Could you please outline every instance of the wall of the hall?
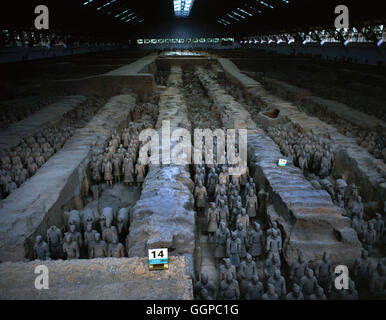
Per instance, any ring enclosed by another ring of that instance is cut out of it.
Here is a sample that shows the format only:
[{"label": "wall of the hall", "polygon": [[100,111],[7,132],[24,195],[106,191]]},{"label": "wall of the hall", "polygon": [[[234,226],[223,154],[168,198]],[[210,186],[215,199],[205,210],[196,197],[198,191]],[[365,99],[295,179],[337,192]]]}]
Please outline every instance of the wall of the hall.
[{"label": "wall of the hall", "polygon": [[159,23],[155,24],[150,24],[146,27],[140,30],[137,34],[137,38],[197,38],[220,37],[230,37],[232,36],[227,29],[225,29],[219,25],[219,26],[202,21],[195,20],[191,19],[175,19],[168,21],[163,21]]},{"label": "wall of the hall", "polygon": [[[142,29],[131,39],[133,43],[137,43],[137,39],[183,39],[206,38],[228,38],[235,37],[228,30],[219,25],[208,23],[204,21],[189,19],[175,19],[168,21],[162,21],[156,24],[150,25]],[[138,45],[138,48],[149,49],[154,49],[158,50],[175,48],[178,49],[190,48],[217,49],[225,48],[226,49],[233,48],[235,45],[239,48],[239,44],[226,45],[219,43],[195,43],[175,43],[167,44],[163,43]]]}]

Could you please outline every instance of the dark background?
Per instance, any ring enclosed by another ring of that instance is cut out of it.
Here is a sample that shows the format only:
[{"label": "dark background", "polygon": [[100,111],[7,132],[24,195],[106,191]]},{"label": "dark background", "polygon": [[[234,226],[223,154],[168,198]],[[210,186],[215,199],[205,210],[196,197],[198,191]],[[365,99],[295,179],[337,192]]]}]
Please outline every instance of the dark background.
[{"label": "dark background", "polygon": [[[97,7],[109,1],[107,0],[96,0],[91,4],[83,7],[84,0],[1,0],[0,23],[3,27],[24,28],[33,28],[35,16],[34,9],[39,4],[47,5],[50,11],[50,29],[65,31],[71,33],[88,33],[94,35],[101,35],[124,41],[129,38],[141,37],[145,35],[149,37],[159,38],[172,36],[172,31],[178,29],[182,34],[194,36],[197,32],[204,35],[231,35],[237,37],[252,35],[267,31],[271,32],[275,31],[279,32],[299,28],[306,30],[314,26],[333,27],[335,17],[334,8],[341,4],[348,6],[350,15],[350,25],[360,24],[366,21],[385,20],[384,0],[349,1],[335,0],[289,0],[289,5],[280,0],[264,0],[273,5],[274,9],[266,8],[255,0],[195,0],[189,19],[178,19],[174,17],[173,0],[116,0],[114,4],[103,10],[97,11]],[[262,14],[255,13],[252,17],[248,16],[240,22],[227,18],[231,25],[225,26],[215,21],[220,18],[226,18],[226,14],[239,7],[251,12],[250,5],[254,6],[263,12]],[[136,14],[138,18],[132,22],[126,23],[112,17],[115,15],[107,15],[107,11],[113,9],[118,13],[128,8],[132,9]],[[135,24],[143,19],[142,23]]]}]

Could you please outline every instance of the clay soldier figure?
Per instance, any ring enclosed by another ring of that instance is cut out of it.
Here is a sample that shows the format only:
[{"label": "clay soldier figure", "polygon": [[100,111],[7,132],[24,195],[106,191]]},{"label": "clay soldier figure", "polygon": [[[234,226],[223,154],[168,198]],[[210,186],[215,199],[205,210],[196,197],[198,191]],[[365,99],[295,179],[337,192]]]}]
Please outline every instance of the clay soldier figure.
[{"label": "clay soldier figure", "polygon": [[377,239],[377,235],[373,225],[372,221],[369,221],[368,223],[368,227],[364,236],[364,243],[368,251],[370,252]]},{"label": "clay soldier figure", "polygon": [[279,237],[281,237],[281,230],[278,228],[277,223],[276,221],[270,221],[271,229],[270,227],[267,231],[267,236],[272,235],[272,234],[274,230],[278,233]]},{"label": "clay soldier figure", "polygon": [[336,200],[335,202],[340,208],[344,208],[345,190],[347,187],[345,180],[341,179],[337,179],[335,185],[336,196]]},{"label": "clay soldier figure", "polygon": [[368,285],[369,275],[369,263],[371,266],[371,261],[368,255],[368,251],[363,249],[362,248],[362,252],[361,257],[360,257],[355,260],[353,273],[355,281],[357,284],[361,292],[367,289]]},{"label": "clay soldier figure", "polygon": [[124,158],[124,160],[122,168],[122,172],[124,176],[124,182],[127,186],[128,184],[131,185],[134,181],[134,171],[133,167],[128,158]]},{"label": "clay soldier figure", "polygon": [[285,280],[283,276],[281,276],[280,269],[276,269],[274,273],[267,281],[267,283],[270,283],[274,285],[276,289],[276,293],[278,294],[279,298],[284,297],[287,293],[286,288],[286,284]]},{"label": "clay soldier figure", "polygon": [[278,234],[277,230],[273,230],[271,235],[268,236],[266,242],[266,252],[270,255],[277,255],[280,259],[280,254],[282,250],[282,241]]},{"label": "clay soldier figure", "polygon": [[247,292],[245,295],[245,299],[248,300],[259,300],[261,299],[264,292],[263,291],[263,285],[259,280],[258,276],[257,274],[253,276],[251,281],[248,284],[247,288]]},{"label": "clay soldier figure", "polygon": [[363,217],[364,208],[361,200],[361,198],[358,193],[358,190],[355,184],[351,184],[349,190],[350,190],[348,200],[346,206],[347,212],[350,217],[356,214],[361,213]]},{"label": "clay soldier figure", "polygon": [[384,222],[381,215],[382,214],[376,213],[375,218],[370,221],[372,222],[376,233],[376,239],[377,243],[380,243],[382,239],[382,236],[384,232]]},{"label": "clay soldier figure", "polygon": [[219,206],[221,200],[223,200],[226,205],[228,205],[228,199],[226,195],[224,190],[221,190],[219,195],[217,195],[216,200],[216,205]]},{"label": "clay soldier figure", "polygon": [[279,299],[279,295],[277,294],[275,286],[271,283],[268,283],[267,286],[267,292],[263,294],[262,299],[263,300],[277,300]]},{"label": "clay soldier figure", "polygon": [[69,227],[69,232],[66,232],[70,234],[71,234],[73,241],[76,241],[80,250],[83,246],[83,241],[82,236],[80,232],[76,230],[76,225],[74,224],[70,224]]},{"label": "clay soldier figure", "polygon": [[364,212],[360,211],[355,214],[352,220],[352,228],[357,232],[358,238],[360,241],[364,241],[365,240],[365,236],[367,232],[367,225],[368,227],[367,221],[363,219],[363,213]]},{"label": "clay soldier figure", "polygon": [[33,250],[33,259],[42,260],[50,260],[50,253],[49,248],[46,242],[43,241],[41,236],[39,234],[36,238]]},{"label": "clay soldier figure", "polygon": [[110,218],[106,218],[105,227],[102,232],[102,239],[108,244],[112,243],[114,237],[117,237],[118,239],[118,234],[117,230],[115,226],[112,226],[112,222]]},{"label": "clay soldier figure", "polygon": [[276,255],[271,255],[273,256],[268,256],[264,264],[263,269],[263,273],[266,279],[268,279],[274,275],[276,270],[280,270],[281,263],[279,257]]},{"label": "clay soldier figure", "polygon": [[319,285],[328,292],[330,292],[331,287],[331,283],[333,276],[333,272],[331,263],[329,259],[328,254],[327,252],[324,252],[323,257],[316,265],[315,272],[315,274],[318,280]]},{"label": "clay soldier figure", "polygon": [[355,283],[354,281],[350,279],[349,282],[349,288],[348,290],[344,289],[343,290],[339,290],[336,295],[336,300],[357,300],[358,298],[358,293],[355,287]]},{"label": "clay soldier figure", "polygon": [[114,236],[113,235],[112,241],[108,246],[108,257],[116,258],[120,258],[124,257],[124,248],[123,244],[118,242],[118,237]]},{"label": "clay soldier figure", "polygon": [[237,233],[235,232],[231,232],[231,237],[227,239],[227,243],[226,252],[230,259],[233,265],[237,268],[240,266],[241,245],[241,242],[239,238],[237,238]]},{"label": "clay soldier figure", "polygon": [[312,269],[308,268],[306,272],[306,275],[301,278],[300,283],[305,300],[309,300],[315,291],[318,286],[318,282],[316,278]]},{"label": "clay soldier figure", "polygon": [[327,298],[324,292],[324,290],[321,286],[317,286],[314,293],[309,297],[309,300],[327,300]]},{"label": "clay soldier figure", "polygon": [[[209,280],[207,275],[205,273],[201,273],[201,280],[197,282],[196,281],[195,287],[196,299],[205,300],[209,299],[207,298],[209,297],[215,297],[216,295],[216,290],[213,281]],[[205,290],[207,291],[205,293],[204,289]]]},{"label": "clay soldier figure", "polygon": [[206,189],[203,185],[202,181],[200,180],[197,187],[196,188],[194,194],[195,192],[196,205],[197,211],[201,213],[199,214],[203,214],[207,205],[207,193]]},{"label": "clay soldier figure", "polygon": [[247,244],[248,251],[252,256],[254,259],[258,258],[263,254],[264,250],[264,236],[259,224],[256,222],[254,222],[248,234],[248,246]]},{"label": "clay soldier figure", "polygon": [[62,246],[63,242],[63,239],[61,230],[54,225],[48,229],[47,234],[47,240],[51,254],[52,259],[61,259],[63,255]]},{"label": "clay soldier figure", "polygon": [[227,227],[229,224],[229,218],[230,220],[228,206],[226,206],[224,201],[222,198],[219,203],[219,209],[220,219],[220,223],[223,222],[224,222]]},{"label": "clay soldier figure", "polygon": [[258,207],[259,215],[262,217],[264,217],[266,213],[268,201],[269,196],[268,192],[266,192],[264,188],[262,188],[259,190],[258,197],[258,201],[259,209]]},{"label": "clay soldier figure", "polygon": [[[225,196],[226,190],[227,190],[225,185],[220,182],[216,185],[215,192],[215,198],[217,203],[217,197],[221,194],[223,193]],[[227,199],[226,202],[227,204]]]},{"label": "clay soldier figure", "polygon": [[241,252],[240,256],[242,259],[246,257],[247,253],[246,246],[247,248],[247,233],[245,229],[244,230],[243,225],[242,223],[238,223],[237,225],[237,229],[234,231],[237,233],[237,237],[240,239],[241,247]]},{"label": "clay soldier figure", "polygon": [[212,201],[211,206],[208,210],[208,242],[214,242],[215,234],[216,230],[217,231],[220,220],[220,216],[219,209],[216,208],[216,204],[213,202]]},{"label": "clay soldier figure", "polygon": [[246,230],[248,230],[249,226],[249,217],[246,213],[246,212],[245,208],[241,208],[241,213],[237,216],[236,221],[236,225],[240,224],[240,222],[243,226],[243,229]]},{"label": "clay soldier figure", "polygon": [[253,277],[257,275],[257,267],[250,254],[247,254],[246,259],[247,260],[242,261],[240,265],[240,267],[238,271],[238,276],[240,287],[241,295],[243,296],[247,293],[248,287],[249,282],[251,281]]},{"label": "clay soldier figure", "polygon": [[125,128],[123,133],[122,136],[123,141],[123,145],[126,149],[129,145],[129,141],[130,135],[127,129],[128,128]]},{"label": "clay soldier figure", "polygon": [[226,189],[229,182],[229,176],[227,170],[225,166],[222,167],[222,171],[219,175],[219,180],[220,184],[221,184],[225,185]]},{"label": "clay soldier figure", "polygon": [[257,198],[252,189],[251,191],[250,189],[249,193],[246,198],[246,205],[247,211],[249,218],[255,218],[257,214],[258,207],[258,203]]},{"label": "clay soldier figure", "polygon": [[213,197],[215,190],[216,185],[218,181],[218,176],[214,168],[213,167],[208,175],[207,181],[208,189],[208,194],[212,197]]},{"label": "clay soldier figure", "polygon": [[306,271],[308,263],[305,259],[304,254],[300,251],[298,255],[298,260],[293,263],[291,267],[290,276],[290,280],[294,283],[296,283],[300,285],[302,277],[305,276]]},{"label": "clay soldier figure", "polygon": [[252,190],[255,195],[256,193],[256,187],[252,177],[249,177],[249,181],[245,186],[245,193],[244,195],[245,197],[250,194],[250,190]]},{"label": "clay soldier figure", "polygon": [[225,223],[220,221],[220,225],[216,232],[216,245],[215,256],[217,259],[221,259],[227,256],[228,256],[226,252],[227,245],[227,241],[230,236],[230,232]]},{"label": "clay soldier figure", "polygon": [[95,234],[95,240],[92,245],[90,252],[90,257],[91,259],[96,258],[102,258],[106,257],[108,253],[106,241],[101,240],[100,235],[98,232]]},{"label": "clay soldier figure", "polygon": [[66,254],[67,260],[78,259],[80,258],[80,253],[78,244],[75,239],[74,240],[71,234],[72,233],[66,233],[64,239],[65,240],[63,244],[63,252]]},{"label": "clay soldier figure", "polygon": [[112,172],[112,165],[110,161],[105,157],[102,164],[102,173],[104,173],[104,179],[108,185],[112,186],[113,181]]},{"label": "clay soldier figure", "polygon": [[382,262],[380,261],[379,261],[376,268],[371,272],[370,279],[370,293],[375,297],[378,299],[382,298],[382,299],[386,298],[386,275],[384,266],[382,266]]},{"label": "clay soldier figure", "polygon": [[144,165],[142,165],[141,161],[138,159],[137,163],[135,167],[135,172],[137,184],[140,185],[144,182],[145,174],[145,169]]},{"label": "clay soldier figure", "polygon": [[223,261],[222,265],[220,265],[219,276],[219,280],[221,281],[225,279],[229,273],[235,280],[237,276],[236,270],[236,267],[233,265],[232,264],[230,259],[228,258],[224,258]]},{"label": "clay soldier figure", "polygon": [[115,183],[120,182],[121,172],[121,162],[118,156],[114,155],[113,158],[113,167],[114,177]]},{"label": "clay soldier figure", "polygon": [[239,285],[237,280],[233,278],[229,273],[226,278],[220,282],[219,298],[223,300],[238,300],[240,296]]},{"label": "clay soldier figure", "polygon": [[198,167],[196,173],[194,177],[194,182],[196,185],[200,183],[200,181],[203,185],[205,177],[205,176],[200,167]]},{"label": "clay soldier figure", "polygon": [[237,203],[236,206],[234,206],[231,212],[230,219],[230,225],[234,228],[236,227],[237,223],[237,218],[240,214],[241,216],[242,207],[241,203]]},{"label": "clay soldier figure", "polygon": [[287,300],[304,300],[304,297],[301,291],[301,289],[299,285],[295,283],[293,285],[293,291],[287,294],[286,299]]},{"label": "clay soldier figure", "polygon": [[90,258],[90,251],[94,241],[95,241],[95,234],[98,232],[95,230],[93,230],[93,226],[92,223],[87,223],[86,227],[86,231],[84,233],[84,247],[87,254],[87,257]]}]

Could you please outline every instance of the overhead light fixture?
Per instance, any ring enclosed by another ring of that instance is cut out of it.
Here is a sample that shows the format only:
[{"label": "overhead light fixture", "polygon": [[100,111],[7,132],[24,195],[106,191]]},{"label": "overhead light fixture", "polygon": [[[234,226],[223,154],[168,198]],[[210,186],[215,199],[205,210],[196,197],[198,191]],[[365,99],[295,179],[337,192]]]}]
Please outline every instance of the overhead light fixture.
[{"label": "overhead light fixture", "polygon": [[117,0],[112,0],[105,3],[105,4],[101,6],[96,9],[98,11],[110,5],[116,1]]},{"label": "overhead light fixture", "polygon": [[176,17],[188,17],[189,15],[194,2],[194,0],[173,0],[174,6],[174,12]]},{"label": "overhead light fixture", "polygon": [[263,1],[259,0],[257,0],[259,3],[263,5],[272,9],[275,8],[273,6]]},{"label": "overhead light fixture", "polygon": [[240,8],[237,8],[237,10],[239,10],[241,12],[250,16],[252,16],[252,14]]},{"label": "overhead light fixture", "polygon": [[95,0],[87,0],[89,1],[85,1],[83,4],[84,6],[89,4],[93,2]]}]

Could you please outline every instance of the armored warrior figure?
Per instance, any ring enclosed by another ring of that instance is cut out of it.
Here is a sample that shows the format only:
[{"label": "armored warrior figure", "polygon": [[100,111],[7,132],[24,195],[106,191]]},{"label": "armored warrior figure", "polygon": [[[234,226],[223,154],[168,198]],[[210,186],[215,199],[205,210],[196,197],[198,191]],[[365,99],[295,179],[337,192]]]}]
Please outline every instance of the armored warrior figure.
[{"label": "armored warrior figure", "polygon": [[43,241],[41,236],[39,234],[36,238],[35,244],[33,250],[33,257],[34,259],[43,260],[50,260],[50,253],[49,248],[46,242]]},{"label": "armored warrior figure", "polygon": [[273,284],[275,287],[277,295],[278,293],[279,298],[282,297],[283,297],[287,294],[286,289],[286,284],[285,280],[283,276],[281,276],[280,269],[276,269],[274,273],[267,281],[267,283]]},{"label": "armored warrior figure", "polygon": [[263,285],[259,280],[258,276],[257,274],[253,276],[251,281],[248,283],[247,292],[245,295],[245,299],[248,300],[259,300],[261,299],[264,292],[263,291]]},{"label": "armored warrior figure", "polygon": [[115,236],[113,236],[112,241],[108,246],[108,257],[116,258],[120,258],[124,257],[124,248],[123,244],[118,242],[118,238]]},{"label": "armored warrior figure", "polygon": [[[215,297],[216,293],[215,285],[214,285],[213,281],[209,280],[207,275],[205,273],[201,273],[201,280],[199,281],[195,284],[195,288],[196,296],[200,299],[208,300],[207,299],[208,296],[213,297]],[[203,294],[203,293],[204,288],[207,292]]]},{"label": "armored warrior figure", "polygon": [[315,292],[317,287],[318,287],[318,282],[316,278],[312,269],[308,268],[305,275],[301,278],[300,283],[305,300],[309,300],[314,292]]},{"label": "armored warrior figure", "polygon": [[95,234],[95,240],[92,245],[90,252],[90,256],[92,259],[95,258],[102,258],[106,257],[108,253],[106,241],[101,240],[100,235],[98,232]]},{"label": "armored warrior figure", "polygon": [[278,234],[277,230],[273,230],[271,235],[268,236],[266,242],[266,253],[267,251],[269,255],[276,255],[280,257],[280,255],[282,248],[282,241]]},{"label": "armored warrior figure", "polygon": [[80,253],[79,246],[75,239],[74,240],[71,234],[72,233],[66,233],[64,239],[65,240],[63,244],[63,252],[65,253],[68,260],[75,259],[79,259],[80,257]]},{"label": "armored warrior figure", "polygon": [[47,238],[49,249],[51,253],[51,257],[54,259],[58,259],[62,258],[63,253],[62,248],[63,239],[61,230],[54,225],[48,229],[47,234]]},{"label": "armored warrior figure", "polygon": [[144,181],[145,175],[145,166],[143,165],[142,164],[140,160],[138,159],[137,163],[135,167],[135,171],[137,184],[141,185]]},{"label": "armored warrior figure", "polygon": [[213,242],[214,240],[215,232],[217,231],[219,222],[220,222],[220,216],[219,209],[216,208],[216,204],[213,202],[212,201],[211,206],[208,210],[208,242]]},{"label": "armored warrior figure", "polygon": [[240,265],[240,267],[238,271],[238,277],[240,286],[240,290],[242,294],[243,295],[247,293],[248,287],[249,282],[253,279],[253,277],[257,275],[257,267],[250,254],[247,254],[246,259],[247,260],[242,261]]},{"label": "armored warrior figure", "polygon": [[205,210],[207,202],[207,193],[206,189],[203,185],[202,181],[200,180],[195,190],[196,206],[198,212],[203,213]]},{"label": "armored warrior figure", "polygon": [[256,195],[253,192],[253,190],[250,190],[249,193],[246,198],[246,204],[248,216],[251,218],[255,218],[257,214],[258,207],[258,203]]},{"label": "armored warrior figure", "polygon": [[240,296],[239,286],[238,281],[228,274],[226,278],[220,282],[219,298],[223,300],[238,300]]},{"label": "armored warrior figure", "polygon": [[264,236],[259,224],[256,222],[254,222],[248,234],[248,246],[247,244],[248,251],[252,256],[255,259],[261,256],[264,252]]},{"label": "armored warrior figure", "polygon": [[110,161],[105,157],[103,162],[102,165],[102,173],[104,173],[104,179],[108,185],[112,186],[113,181],[112,170],[112,165]]},{"label": "armored warrior figure", "polygon": [[304,297],[300,287],[298,284],[294,283],[293,286],[293,291],[287,294],[286,299],[287,300],[304,300]]},{"label": "armored warrior figure", "polygon": [[224,258],[224,257],[228,256],[226,252],[227,245],[227,241],[230,236],[230,232],[228,228],[226,226],[224,222],[220,222],[220,225],[216,232],[216,244],[215,257],[218,259]]},{"label": "armored warrior figure", "polygon": [[235,232],[231,232],[231,237],[227,239],[227,245],[226,250],[227,256],[229,256],[232,263],[236,268],[239,267],[240,263],[241,247],[241,242],[239,238],[237,238],[237,233]]},{"label": "armored warrior figure", "polygon": [[328,292],[330,291],[331,281],[332,281],[333,273],[332,266],[328,256],[328,252],[324,252],[322,260],[321,260],[316,264],[315,273],[316,276],[318,280],[319,285]]},{"label": "armored warrior figure", "polygon": [[235,279],[237,278],[236,267],[234,266],[229,258],[224,258],[223,261],[222,265],[220,266],[219,279],[220,281],[226,279],[227,275],[229,274]]},{"label": "armored warrior figure", "polygon": [[275,286],[271,283],[268,283],[267,286],[267,292],[263,294],[262,299],[263,300],[277,300],[279,299],[279,295],[277,294]]},{"label": "armored warrior figure", "polygon": [[305,276],[306,271],[308,263],[307,262],[305,259],[304,255],[301,251],[300,253],[299,251],[298,260],[293,263],[291,267],[290,276],[290,278],[293,282],[294,283],[300,284],[302,277]]}]

